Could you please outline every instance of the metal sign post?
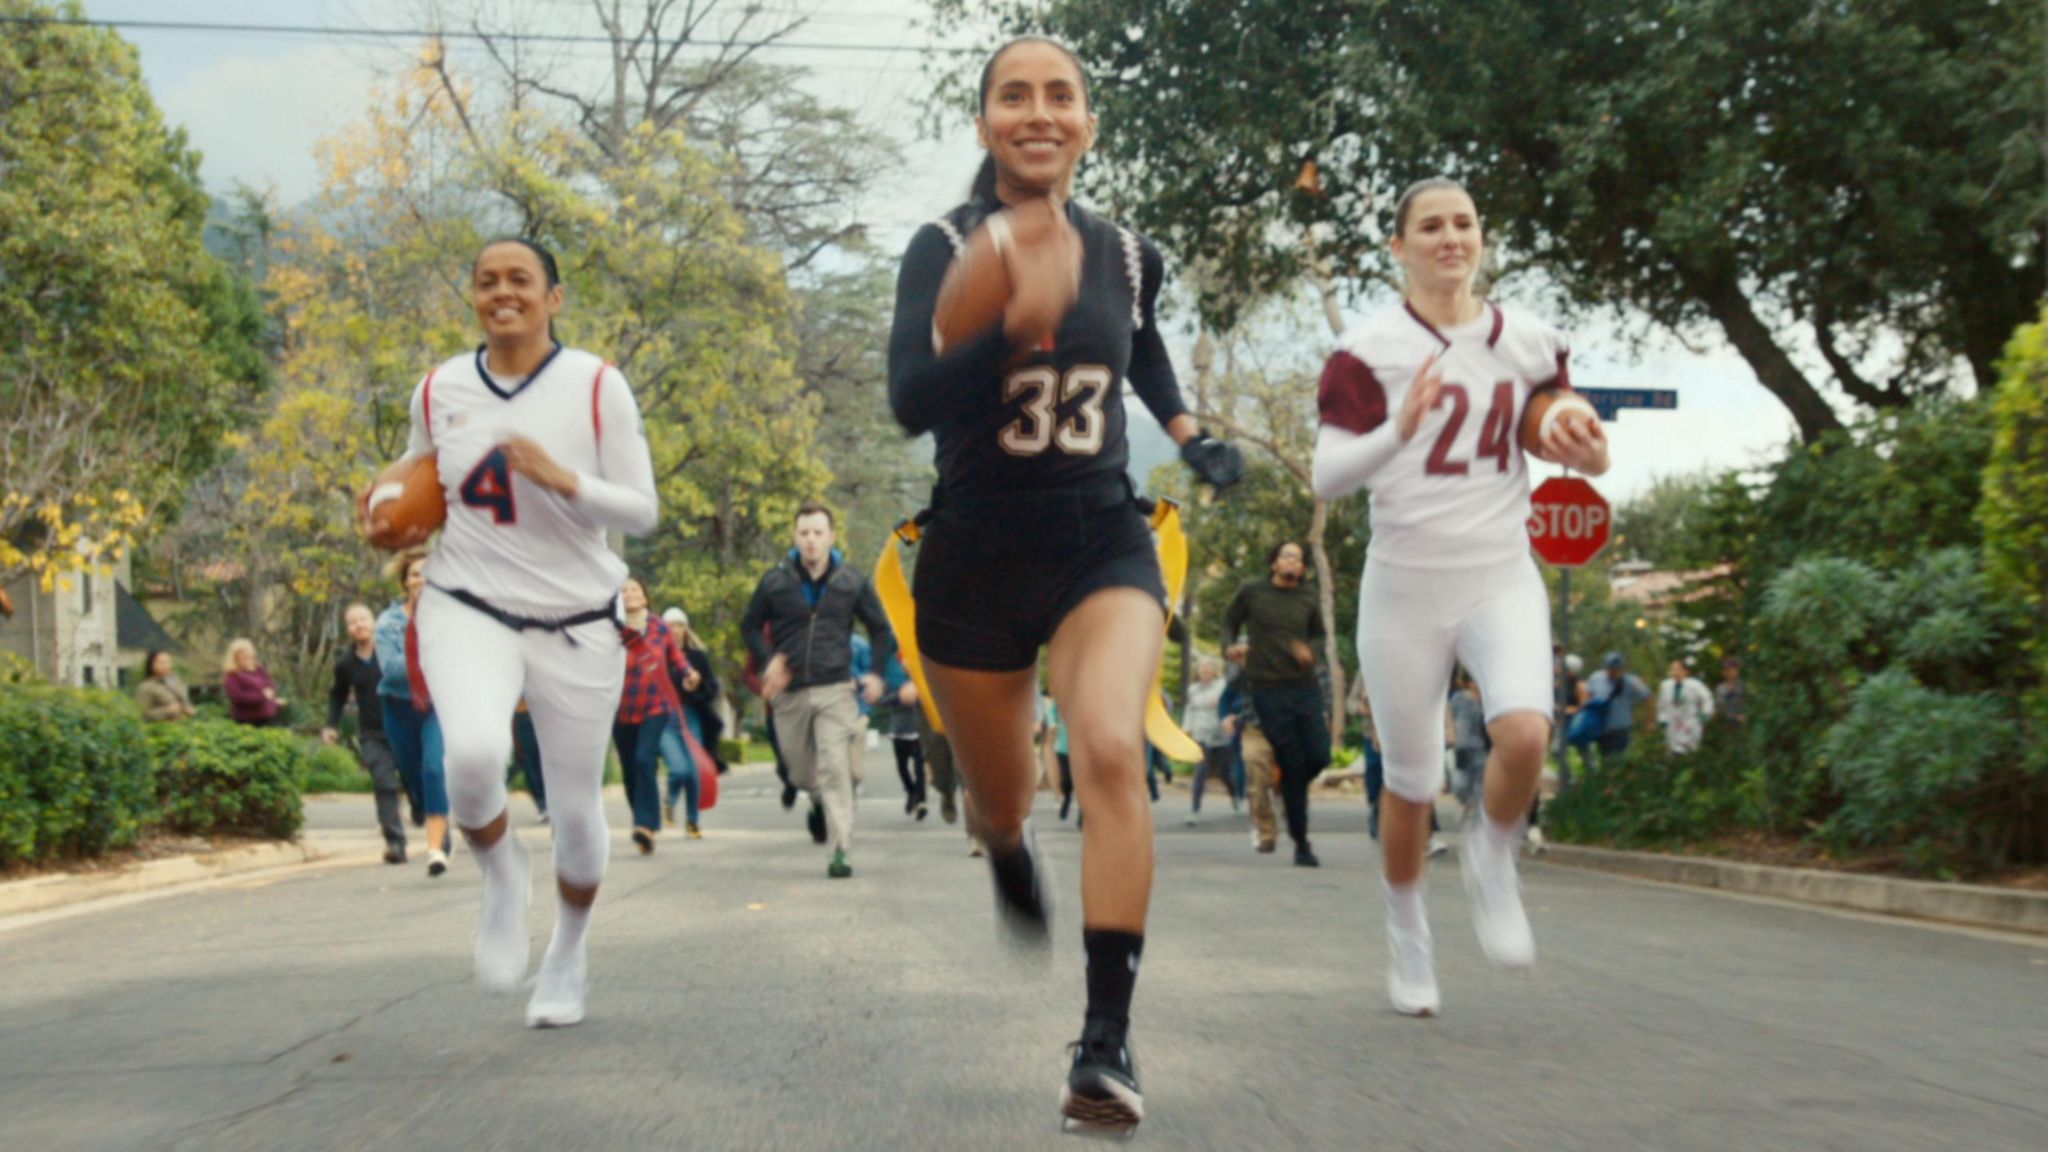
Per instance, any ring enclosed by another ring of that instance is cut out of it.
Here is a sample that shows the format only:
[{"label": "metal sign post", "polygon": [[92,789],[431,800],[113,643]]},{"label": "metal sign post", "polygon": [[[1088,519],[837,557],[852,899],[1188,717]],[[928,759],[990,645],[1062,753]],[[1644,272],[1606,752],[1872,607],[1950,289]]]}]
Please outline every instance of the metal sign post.
[{"label": "metal sign post", "polygon": [[[1621,412],[1628,409],[1674,411],[1678,408],[1678,394],[1675,389],[1578,387],[1573,389],[1592,405],[1602,420],[1608,422],[1618,420]],[[1570,632],[1571,566],[1560,566],[1558,590],[1560,598],[1558,640],[1561,651],[1567,655],[1571,652]],[[1562,717],[1559,717],[1555,737],[1557,754],[1561,759],[1569,753],[1564,743]],[[1564,476],[1571,477],[1571,471],[1567,469]]]}]

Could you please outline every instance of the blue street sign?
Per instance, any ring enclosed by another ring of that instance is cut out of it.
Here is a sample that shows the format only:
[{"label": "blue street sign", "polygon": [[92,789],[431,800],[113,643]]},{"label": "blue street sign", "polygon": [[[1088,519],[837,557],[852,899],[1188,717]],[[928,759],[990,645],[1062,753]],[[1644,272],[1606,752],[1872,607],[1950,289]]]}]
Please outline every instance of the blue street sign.
[{"label": "blue street sign", "polygon": [[1671,389],[1629,389],[1578,387],[1574,390],[1589,402],[1604,421],[1613,421],[1621,409],[1675,410],[1678,406],[1678,393]]}]

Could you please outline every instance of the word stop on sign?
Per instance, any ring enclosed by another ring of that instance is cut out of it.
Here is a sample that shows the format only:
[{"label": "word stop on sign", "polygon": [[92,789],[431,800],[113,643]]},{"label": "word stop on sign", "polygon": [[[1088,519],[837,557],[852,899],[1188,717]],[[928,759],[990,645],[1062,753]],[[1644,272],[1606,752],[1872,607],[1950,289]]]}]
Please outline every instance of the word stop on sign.
[{"label": "word stop on sign", "polygon": [[1528,523],[1531,539],[1559,538],[1567,540],[1586,540],[1601,536],[1608,525],[1610,511],[1606,506],[1568,505],[1535,505]]}]

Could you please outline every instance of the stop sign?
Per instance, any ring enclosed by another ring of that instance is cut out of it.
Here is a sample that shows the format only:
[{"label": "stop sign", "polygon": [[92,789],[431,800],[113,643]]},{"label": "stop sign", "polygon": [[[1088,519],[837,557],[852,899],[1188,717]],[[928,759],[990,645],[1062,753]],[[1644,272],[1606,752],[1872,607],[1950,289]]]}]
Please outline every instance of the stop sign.
[{"label": "stop sign", "polygon": [[1610,536],[1611,515],[1608,503],[1586,480],[1576,477],[1554,477],[1539,485],[1532,495],[1532,514],[1527,524],[1532,546],[1545,561],[1556,567],[1575,567],[1585,565],[1607,545]]}]

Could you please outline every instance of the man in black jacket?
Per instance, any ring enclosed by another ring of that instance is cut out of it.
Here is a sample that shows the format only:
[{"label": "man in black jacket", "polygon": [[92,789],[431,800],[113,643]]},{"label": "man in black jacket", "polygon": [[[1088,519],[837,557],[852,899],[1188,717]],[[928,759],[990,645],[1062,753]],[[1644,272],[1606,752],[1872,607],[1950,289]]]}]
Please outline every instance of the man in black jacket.
[{"label": "man in black jacket", "polygon": [[1313,646],[1325,636],[1316,594],[1305,585],[1306,569],[1303,547],[1294,541],[1283,541],[1269,555],[1270,579],[1250,582],[1241,587],[1226,611],[1222,634],[1231,659],[1244,661],[1248,696],[1278,769],[1289,834],[1295,843],[1295,865],[1315,868],[1319,863],[1308,841],[1309,785],[1331,760],[1331,742]]},{"label": "man in black jacket", "polygon": [[[742,621],[742,638],[762,668],[762,695],[774,708],[777,739],[794,784],[812,795],[812,836],[831,845],[830,877],[845,878],[853,872],[847,858],[854,818],[851,753],[862,721],[854,693],[850,690],[854,620],[864,624],[874,651],[873,667],[886,667],[897,646],[876,594],[865,577],[844,563],[834,548],[834,518],[823,505],[805,504],[795,519],[795,545],[787,560],[762,577]],[[871,674],[862,678],[859,693],[872,705],[884,692],[881,677]]]},{"label": "man in black jacket", "polygon": [[[386,844],[385,863],[398,864],[406,862],[406,836],[400,814],[401,784],[396,759],[384,733],[382,704],[378,692],[381,674],[374,642],[375,619],[367,606],[352,602],[343,613],[350,644],[337,655],[329,697],[327,720],[321,734],[325,744],[337,744],[342,713],[353,696],[358,715],[358,761],[372,778],[378,822]],[[430,845],[440,870],[445,870],[446,860],[438,845]]]}]

